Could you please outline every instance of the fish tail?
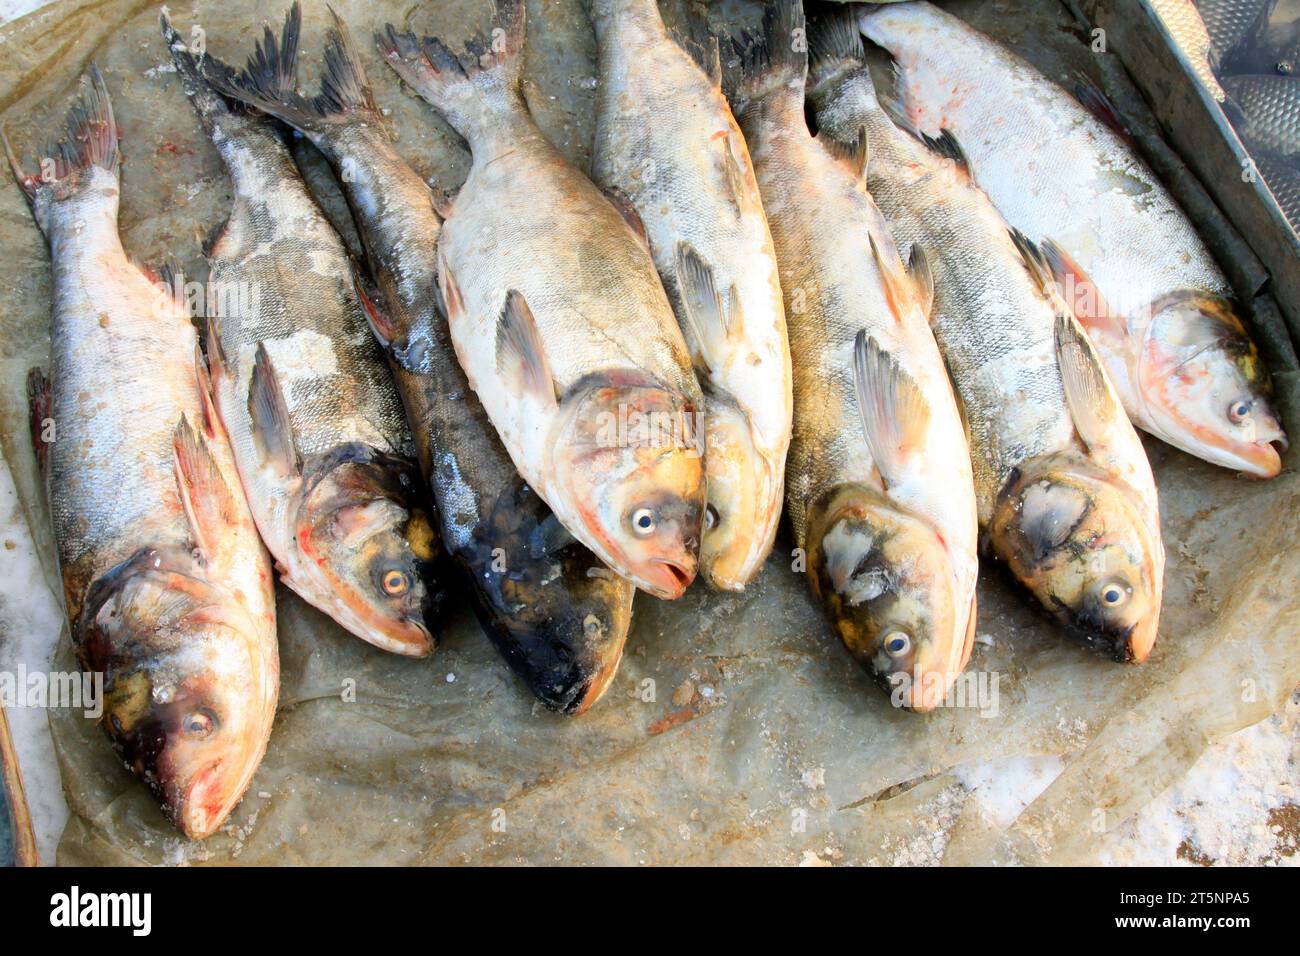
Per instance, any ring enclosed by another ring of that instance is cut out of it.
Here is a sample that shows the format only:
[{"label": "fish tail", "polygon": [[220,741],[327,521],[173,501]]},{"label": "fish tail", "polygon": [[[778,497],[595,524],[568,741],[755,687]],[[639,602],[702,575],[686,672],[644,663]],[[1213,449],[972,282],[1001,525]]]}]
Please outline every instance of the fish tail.
[{"label": "fish tail", "polygon": [[492,114],[524,108],[519,83],[526,30],[524,0],[496,0],[496,19],[489,38],[480,34],[468,41],[463,54],[457,55],[440,39],[399,32],[390,24],[374,38],[380,53],[399,76],[440,112],[456,130],[472,142],[477,131],[492,120]]},{"label": "fish tail", "polygon": [[[265,26],[263,36],[248,59],[244,69],[237,71],[216,57],[205,54],[197,60],[197,66],[206,84],[230,99],[242,102],[303,129],[315,129],[316,111],[311,101],[297,93],[297,55],[301,24],[301,7],[296,1],[289,10],[278,40],[269,26]],[[178,61],[178,69],[185,72]]]},{"label": "fish tail", "polygon": [[40,161],[40,170],[32,176],[26,173],[2,128],[0,138],[13,175],[24,193],[43,231],[48,233],[46,211],[52,202],[68,199],[83,190],[89,181],[89,174],[96,166],[108,171],[117,179],[119,158],[117,128],[108,91],[98,67],[92,63],[89,73],[82,77],[82,91],[79,99],[68,111],[66,139],[47,148]]},{"label": "fish tail", "polygon": [[204,126],[210,132],[215,120],[229,112],[227,101],[211,86],[202,74],[201,64],[202,54],[197,55],[189,49],[180,33],[176,30],[164,8],[160,15],[160,28],[173,62],[182,80],[184,88]]},{"label": "fish tail", "polygon": [[827,80],[863,65],[865,57],[864,49],[854,10],[848,7],[838,5],[833,8],[823,7],[808,21],[807,34],[810,80],[810,91]]},{"label": "fish tail", "polygon": [[802,98],[808,63],[808,45],[802,0],[777,0],[765,7],[762,30],[759,34],[747,33],[732,39],[734,54],[724,78],[724,86],[735,111],[739,114],[760,103],[786,97]]}]

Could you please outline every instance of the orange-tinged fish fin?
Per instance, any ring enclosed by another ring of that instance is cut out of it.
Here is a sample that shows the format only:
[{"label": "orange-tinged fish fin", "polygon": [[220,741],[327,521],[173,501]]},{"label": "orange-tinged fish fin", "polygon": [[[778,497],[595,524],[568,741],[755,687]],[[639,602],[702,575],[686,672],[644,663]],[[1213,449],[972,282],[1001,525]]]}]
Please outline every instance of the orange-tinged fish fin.
[{"label": "orange-tinged fish fin", "polygon": [[866,126],[859,126],[855,139],[849,143],[835,139],[823,132],[819,132],[816,138],[833,156],[844,164],[859,182],[865,182],[868,162],[868,140]]},{"label": "orange-tinged fish fin", "polygon": [[496,346],[497,367],[506,385],[517,394],[531,394],[546,403],[557,402],[559,397],[534,317],[523,295],[516,290],[509,290],[497,327]]},{"label": "orange-tinged fish fin", "polygon": [[692,349],[692,359],[697,368],[706,374],[715,366],[724,349],[725,340],[738,338],[743,335],[743,317],[737,288],[733,283],[725,299],[717,287],[714,270],[687,242],[679,242],[676,247],[675,264],[676,276],[683,304],[683,315],[689,344]]},{"label": "orange-tinged fish fin", "polygon": [[1070,255],[1049,237],[1040,242],[1041,253],[1049,268],[1062,298],[1085,328],[1091,331],[1110,331],[1120,335],[1128,334],[1127,323],[1124,317],[1113,314],[1100,289]]},{"label": "orange-tinged fish fin", "polygon": [[918,292],[906,270],[885,262],[874,236],[869,233],[868,237],[871,253],[882,281],[883,290],[890,310],[898,321],[902,322],[911,305],[918,300]]},{"label": "orange-tinged fish fin", "polygon": [[28,370],[27,387],[29,410],[29,423],[31,440],[38,466],[44,476],[48,456],[47,427],[52,429],[54,425],[52,414],[52,385],[50,380],[38,366]]},{"label": "orange-tinged fish fin", "polygon": [[1113,421],[1115,401],[1102,364],[1086,334],[1075,318],[1063,311],[1057,314],[1054,333],[1056,353],[1067,403],[1077,432],[1090,451],[1098,451],[1106,445]]},{"label": "orange-tinged fish fin", "polygon": [[182,415],[173,433],[173,459],[175,476],[180,498],[191,529],[194,542],[209,563],[217,563],[219,552],[231,524],[237,520],[238,506],[204,440],[191,426],[186,416]]},{"label": "orange-tinged fish fin", "polygon": [[194,352],[195,373],[202,406],[203,417],[201,428],[203,436],[210,440],[218,437],[220,420],[213,399],[213,388],[208,363],[198,342],[196,340]]},{"label": "orange-tinged fish fin", "polygon": [[900,480],[913,456],[923,451],[930,418],[930,410],[917,384],[889,353],[881,349],[878,343],[863,329],[857,333],[854,349],[854,374],[857,400],[864,437],[873,460],[887,488]]},{"label": "orange-tinged fish fin", "polygon": [[252,433],[255,446],[265,464],[281,477],[286,478],[298,475],[301,469],[288,408],[269,356],[262,342],[258,342],[256,349],[255,362],[249,386],[248,408],[252,421]]},{"label": "orange-tinged fish fin", "polygon": [[372,333],[385,352],[389,352],[400,334],[400,330],[390,319],[384,310],[377,305],[378,291],[364,279],[360,272],[354,270],[354,287]]},{"label": "orange-tinged fish fin", "polygon": [[921,246],[913,245],[910,251],[907,266],[907,270],[916,290],[917,300],[927,318],[932,314],[935,291],[934,280],[928,257]]}]

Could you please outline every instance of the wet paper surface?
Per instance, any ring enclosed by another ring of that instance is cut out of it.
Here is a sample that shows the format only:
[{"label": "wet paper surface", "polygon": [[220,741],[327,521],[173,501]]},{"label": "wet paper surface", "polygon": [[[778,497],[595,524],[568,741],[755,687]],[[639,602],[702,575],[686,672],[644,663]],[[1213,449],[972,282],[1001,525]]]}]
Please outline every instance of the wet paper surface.
[{"label": "wet paper surface", "polygon": [[[1300,528],[1300,481],[1291,469],[1267,484],[1247,481],[1149,440],[1170,556],[1160,642],[1142,667],[1117,666],[1072,644],[1014,590],[997,567],[985,568],[967,704],[920,716],[897,711],[836,641],[791,565],[788,532],[751,591],[737,597],[695,588],[673,605],[638,595],[623,668],[605,698],[577,720],[547,713],[512,675],[464,606],[453,611],[440,648],[429,661],[402,660],[363,645],[283,589],[278,590],[283,678],[280,710],[264,764],[226,829],[202,844],[189,843],[166,822],[145,789],[116,759],[104,734],[77,711],[52,711],[57,754],[72,814],[58,852],[60,863],[510,863],[1089,862],[1103,839],[1184,772],[1208,742],[1267,716],[1300,684],[1300,561],[1292,549]],[[168,63],[153,3],[68,0],[1,29],[0,113],[16,146],[29,159],[60,125],[78,76],[94,58],[105,73],[124,138],[122,233],[127,250],[146,263],[174,256],[194,280],[206,276],[199,243],[229,210],[230,186]],[[50,274],[45,246],[14,184],[1,187],[0,439],[42,554],[54,554],[26,428],[24,375],[48,357]],[[455,188],[468,170],[468,154],[447,127],[379,61],[367,39],[385,20],[457,41],[489,24],[486,0],[454,0],[418,7],[347,0],[335,5],[359,41],[378,103],[389,110],[402,152],[434,186]],[[525,92],[547,137],[585,168],[591,136],[594,41],[578,0],[531,0]],[[1065,770],[1008,828],[983,817],[953,769],[1024,755],[1062,755]],[[1077,55],[1082,40],[1061,6],[1044,2],[948,5],[1047,59],[1055,48]],[[277,30],[282,9],[239,1],[172,5],[171,17],[185,36],[199,22],[211,53],[242,62],[270,15]],[[301,85],[314,92],[327,14],[323,2],[304,3]],[[1278,380],[1285,420],[1300,423],[1295,373]],[[753,12],[746,4],[716,3],[714,21]],[[75,669],[65,633],[57,661]]]}]

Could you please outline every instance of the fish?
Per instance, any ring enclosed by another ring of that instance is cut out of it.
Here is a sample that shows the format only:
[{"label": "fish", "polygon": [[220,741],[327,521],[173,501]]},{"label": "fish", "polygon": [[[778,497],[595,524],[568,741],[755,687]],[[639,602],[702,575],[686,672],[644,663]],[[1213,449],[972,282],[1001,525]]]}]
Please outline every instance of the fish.
[{"label": "fish", "polygon": [[1013,53],[929,3],[864,7],[858,21],[863,34],[895,57],[901,101],[909,124],[934,137],[946,128],[962,145],[975,180],[1007,220],[1044,251],[1067,301],[1091,337],[1134,425],[1203,460],[1261,478],[1278,475],[1286,436],[1272,400],[1270,375],[1234,307],[1230,285],[1182,210],[1154,174],[1115,131]]},{"label": "fish", "polygon": [[1249,36],[1256,32],[1262,24],[1266,22],[1276,4],[1276,0],[1196,0],[1196,6],[1200,17],[1209,35],[1211,43],[1211,53],[1217,66],[1223,64],[1234,50]]},{"label": "fish", "polygon": [[440,40],[401,33],[391,26],[377,38],[382,57],[471,145],[472,165],[466,181],[449,203],[437,247],[439,285],[457,358],[520,474],[568,530],[610,568],[649,594],[665,599],[679,598],[696,576],[705,503],[702,394],[683,338],[646,245],[619,209],[545,139],[528,111],[519,83],[526,28],[523,0],[497,0],[492,38],[474,37],[459,57]]},{"label": "fish", "polygon": [[819,16],[807,32],[811,58],[808,92],[820,134],[851,143],[864,133],[871,147],[865,183],[900,246],[927,248],[934,289],[931,325],[955,389],[969,438],[979,522],[988,547],[1065,630],[1118,660],[1140,662],[1149,655],[1158,632],[1165,560],[1156,487],[1146,453],[1086,335],[1062,300],[1038,250],[1010,228],[984,192],[972,180],[959,142],[949,132],[932,139],[890,116],[893,105],[878,99],[851,10]]},{"label": "fish", "polygon": [[5,155],[51,248],[54,293],[49,374],[34,368],[27,377],[32,441],[46,488],[73,645],[82,670],[104,675],[101,724],[126,767],[142,779],[171,821],[191,839],[202,840],[220,828],[249,785],[267,747],[280,688],[272,568],[238,478],[231,442],[214,408],[208,373],[186,305],[165,288],[170,272],[148,273],[127,256],[117,229],[120,191],[117,129],[108,88],[93,65],[68,116],[66,139],[48,149],[38,174],[28,175],[5,137]]},{"label": "fish", "polygon": [[792,411],[790,356],[776,259],[746,143],[723,94],[717,37],[704,44],[669,34],[655,0],[588,0],[589,14],[597,30],[599,64],[592,174],[595,183],[631,206],[644,229],[653,259],[681,326],[705,394],[707,505],[700,557],[701,574],[717,589],[740,592],[756,574],[772,549],[781,514]]},{"label": "fish", "polygon": [[729,97],[749,147],[777,253],[793,366],[794,417],[787,471],[787,511],[807,583],[849,652],[899,704],[921,713],[939,705],[970,657],[976,620],[977,534],[975,497],[969,449],[943,362],[928,325],[931,290],[926,256],[918,248],[905,268],[883,217],[863,184],[868,145],[861,137],[849,149],[809,132],[804,116],[805,22],[801,3],[783,0],[766,8],[762,35],[736,41]]},{"label": "fish", "polygon": [[[327,32],[321,96],[310,99],[296,94],[267,97],[265,85],[226,85],[219,89],[293,125],[326,156],[337,174],[360,234],[374,283],[361,282],[368,320],[387,357],[412,428],[422,472],[435,500],[441,543],[469,589],[479,621],[512,669],[547,708],[574,716],[588,710],[613,682],[630,627],[634,590],[573,538],[517,472],[458,363],[437,295],[436,250],[442,226],[437,197],[397,150],[374,98],[363,64],[346,25],[334,13]],[[229,76],[210,56],[205,63],[213,74]],[[296,75],[296,58],[283,67]]]},{"label": "fish", "polygon": [[1252,150],[1252,158],[1283,213],[1294,231],[1300,232],[1300,162],[1294,157],[1280,155],[1262,148]]},{"label": "fish", "polygon": [[1266,74],[1226,77],[1222,80],[1229,97],[1230,107],[1238,110],[1235,114],[1229,110],[1229,116],[1238,132],[1244,137],[1270,151],[1284,155],[1300,155],[1300,78]]},{"label": "fish", "polygon": [[[205,78],[220,63],[190,51],[164,15],[161,28],[183,87],[231,177],[235,201],[230,214],[205,245],[210,268],[208,299],[218,302],[217,314],[207,316],[207,350],[218,411],[231,437],[240,474],[260,530],[285,586],[365,642],[399,655],[424,658],[434,650],[442,587],[435,570],[441,552],[404,411],[385,358],[371,336],[344,245],[305,186],[276,121],[232,107]],[[278,41],[268,26],[248,69],[266,68],[285,94],[291,79],[279,66],[295,58],[301,13],[290,12]]]},{"label": "fish", "polygon": [[22,778],[4,709],[0,705],[0,867],[27,867],[39,865],[31,817],[27,805]]},{"label": "fish", "polygon": [[1167,29],[1176,45],[1186,56],[1195,76],[1217,102],[1223,102],[1225,95],[1216,75],[1219,59],[1206,24],[1193,0],[1150,0],[1150,7]]}]

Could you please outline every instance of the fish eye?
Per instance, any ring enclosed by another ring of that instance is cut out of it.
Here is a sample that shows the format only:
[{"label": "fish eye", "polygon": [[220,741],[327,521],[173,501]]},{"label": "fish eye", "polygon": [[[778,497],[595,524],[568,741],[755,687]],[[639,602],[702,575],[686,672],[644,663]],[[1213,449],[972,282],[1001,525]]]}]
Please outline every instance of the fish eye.
[{"label": "fish eye", "polygon": [[1098,592],[1101,600],[1107,607],[1117,607],[1126,603],[1133,590],[1122,582],[1112,581],[1104,584]]},{"label": "fish eye", "polygon": [[893,631],[886,635],[883,641],[883,647],[889,657],[897,659],[905,655],[910,649],[912,644],[910,636],[902,631]]},{"label": "fish eye", "polygon": [[632,526],[635,533],[640,536],[648,536],[654,532],[656,525],[656,520],[653,510],[649,508],[639,508],[632,513],[631,518]]},{"label": "fish eye", "polygon": [[719,522],[719,515],[713,504],[708,504],[705,513],[704,527],[705,531],[712,530]]},{"label": "fish eye", "polygon": [[395,569],[391,569],[382,576],[381,586],[385,593],[391,596],[400,596],[410,589],[410,578],[405,572]]},{"label": "fish eye", "polygon": [[1229,420],[1235,424],[1241,424],[1250,418],[1253,411],[1254,403],[1252,400],[1243,398],[1233,401],[1230,405],[1227,412]]},{"label": "fish eye", "polygon": [[584,621],[584,631],[589,635],[594,636],[603,630],[603,626],[600,620],[593,614],[588,614]]},{"label": "fish eye", "polygon": [[215,715],[212,711],[206,708],[201,709],[187,715],[182,722],[182,730],[185,736],[194,739],[204,739],[211,735],[216,728],[217,722]]}]

